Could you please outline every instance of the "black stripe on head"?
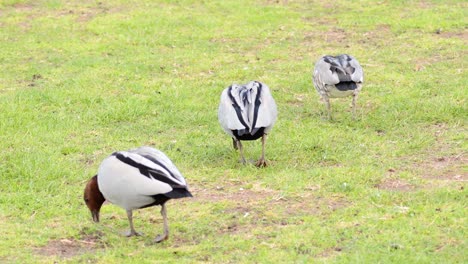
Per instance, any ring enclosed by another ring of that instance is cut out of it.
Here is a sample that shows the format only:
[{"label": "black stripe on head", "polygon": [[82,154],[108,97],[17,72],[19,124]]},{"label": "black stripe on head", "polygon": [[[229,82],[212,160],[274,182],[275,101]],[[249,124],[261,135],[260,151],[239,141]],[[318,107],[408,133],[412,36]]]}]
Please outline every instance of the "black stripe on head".
[{"label": "black stripe on head", "polygon": [[137,168],[141,174],[151,179],[154,179],[168,184],[171,186],[180,186],[180,184],[176,182],[175,182],[170,178],[162,171],[156,169],[150,168],[133,160],[133,159],[129,158],[118,152],[111,154],[114,156],[119,160],[124,163],[130,166]]},{"label": "black stripe on head", "polygon": [[239,105],[237,103],[235,99],[232,95],[232,84],[228,89],[228,95],[232,103],[232,105],[236,112],[238,119],[245,128],[248,129],[248,126],[244,120],[242,116],[241,109]]},{"label": "black stripe on head", "polygon": [[262,84],[259,82],[255,81],[259,86],[258,85],[257,93],[254,105],[254,116],[252,126],[252,128],[254,128],[256,127],[256,123],[258,118],[258,114],[259,108],[261,104],[260,97],[261,97],[262,89]]}]

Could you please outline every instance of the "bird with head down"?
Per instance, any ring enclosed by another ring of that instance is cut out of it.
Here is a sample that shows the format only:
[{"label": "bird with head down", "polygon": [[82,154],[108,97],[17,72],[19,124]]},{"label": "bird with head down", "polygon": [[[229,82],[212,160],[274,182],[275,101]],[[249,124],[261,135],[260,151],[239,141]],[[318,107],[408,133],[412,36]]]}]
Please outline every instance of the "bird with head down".
[{"label": "bird with head down", "polygon": [[243,147],[241,141],[248,140],[256,140],[262,137],[262,153],[260,158],[255,165],[258,167],[263,167],[268,165],[265,159],[265,147],[267,134],[272,130],[277,118],[277,107],[275,101],[272,96],[269,88],[266,84],[256,81],[252,81],[244,85],[233,84],[222,91],[218,112],[218,119],[221,126],[227,134],[231,136],[233,140],[233,145],[235,149],[239,149],[242,163],[246,163],[243,153]]},{"label": "bird with head down", "polygon": [[313,83],[322,100],[325,101],[328,114],[328,119],[332,119],[331,112],[330,98],[335,98],[351,96],[353,97],[352,104],[353,119],[356,115],[356,103],[358,95],[362,88],[363,82],[363,70],[358,61],[353,57],[347,54],[343,54],[338,56],[324,56],[317,61],[313,73]]},{"label": "bird with head down", "polygon": [[169,235],[169,231],[167,219],[166,202],[171,199],[175,199],[187,197],[192,197],[185,180],[183,176],[169,158],[162,152],[150,147],[141,147],[133,150],[115,152],[104,160],[99,166],[98,173],[89,180],[84,191],[84,200],[91,213],[92,217],[95,222],[99,222],[100,218],[99,216],[101,207],[106,200],[125,209],[126,211],[130,226],[130,231],[125,235],[130,236],[140,235],[134,228],[132,214],[133,210],[159,205],[161,206],[161,214],[163,218],[164,232],[156,237],[155,242],[160,242],[166,240]]}]

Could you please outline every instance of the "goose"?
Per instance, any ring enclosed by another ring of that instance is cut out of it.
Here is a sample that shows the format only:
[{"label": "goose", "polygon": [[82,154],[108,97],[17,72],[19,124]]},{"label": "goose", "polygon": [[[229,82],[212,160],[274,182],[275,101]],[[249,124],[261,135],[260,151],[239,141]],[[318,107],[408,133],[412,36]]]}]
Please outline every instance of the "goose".
[{"label": "goose", "polygon": [[265,159],[265,146],[267,134],[270,132],[277,119],[277,107],[269,88],[266,84],[256,81],[252,81],[244,85],[233,84],[222,91],[218,112],[218,119],[221,126],[227,134],[231,136],[233,140],[233,147],[239,150],[241,157],[241,161],[244,165],[246,162],[241,141],[246,140],[256,140],[262,137],[262,153],[260,158],[256,163],[256,167],[264,167],[268,165]]},{"label": "goose", "polygon": [[313,83],[322,100],[325,101],[328,113],[328,119],[331,119],[331,107],[329,98],[333,98],[353,96],[352,105],[352,110],[353,118],[355,118],[356,101],[359,93],[362,88],[363,80],[363,70],[358,61],[353,57],[347,54],[343,54],[338,56],[330,56],[328,55],[324,56],[317,61],[313,74]]},{"label": "goose", "polygon": [[187,197],[192,197],[185,180],[183,176],[169,158],[162,152],[151,147],[144,146],[139,148],[123,151],[115,152],[103,160],[98,169],[98,173],[89,180],[84,191],[84,200],[91,213],[92,217],[95,222],[99,222],[99,215],[100,209],[105,200],[121,207],[126,210],[130,228],[127,237],[141,235],[134,230],[132,214],[133,210],[159,205],[161,205],[161,214],[163,218],[164,232],[155,238],[155,242],[158,243],[168,239],[169,233],[166,208],[166,202],[171,199],[175,199]]}]

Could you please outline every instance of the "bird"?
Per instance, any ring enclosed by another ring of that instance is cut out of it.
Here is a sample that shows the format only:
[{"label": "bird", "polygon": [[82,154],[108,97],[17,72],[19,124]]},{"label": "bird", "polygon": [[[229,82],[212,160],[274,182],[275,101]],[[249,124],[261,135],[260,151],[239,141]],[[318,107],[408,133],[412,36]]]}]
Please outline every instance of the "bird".
[{"label": "bird", "polygon": [[233,84],[223,90],[220,98],[220,102],[218,112],[218,119],[221,126],[227,134],[231,136],[233,141],[233,147],[239,150],[241,157],[241,161],[244,165],[246,162],[241,141],[262,139],[262,153],[260,158],[256,163],[256,167],[266,167],[267,163],[265,159],[265,146],[267,135],[272,129],[277,119],[277,106],[271,94],[269,87],[264,83],[257,81],[251,81],[243,85]]},{"label": "bird", "polygon": [[332,119],[330,102],[329,98],[333,98],[353,96],[352,105],[352,110],[353,118],[355,118],[356,106],[358,95],[362,88],[363,82],[363,70],[358,61],[350,55],[346,54],[341,54],[343,55],[333,56],[327,55],[320,58],[316,64],[313,73],[313,83],[322,100],[325,101],[328,113],[328,120]]},{"label": "bird", "polygon": [[184,178],[177,168],[167,156],[162,152],[152,147],[145,146],[125,151],[118,151],[113,153],[102,161],[98,169],[98,173],[87,182],[84,192],[84,200],[91,213],[92,217],[95,222],[99,222],[99,214],[101,207],[106,200],[126,210],[129,223],[130,229],[126,236],[136,236],[141,235],[134,230],[132,214],[134,210],[159,205],[161,205],[161,214],[163,218],[164,231],[162,235],[158,235],[154,241],[158,243],[168,239],[169,235],[166,207],[166,202],[171,199],[175,199],[187,197],[193,197]]}]

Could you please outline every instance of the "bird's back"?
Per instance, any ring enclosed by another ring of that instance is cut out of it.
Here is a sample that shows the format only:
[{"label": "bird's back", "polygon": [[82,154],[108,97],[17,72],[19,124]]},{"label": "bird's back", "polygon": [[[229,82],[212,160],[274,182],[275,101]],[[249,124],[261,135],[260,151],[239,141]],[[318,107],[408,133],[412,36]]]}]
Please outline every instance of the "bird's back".
[{"label": "bird's back", "polygon": [[[98,170],[98,182],[99,188],[106,199],[107,200],[126,209],[135,209],[163,203],[169,199],[187,197],[191,196],[184,179],[180,173],[165,155],[161,158],[159,151],[148,149],[135,149],[128,151],[119,151],[108,157],[102,162]],[[164,159],[164,156],[169,161],[169,165]]]},{"label": "bird's back", "polygon": [[353,57],[347,54],[343,54],[335,57],[327,55],[318,60],[315,66],[313,77],[314,85],[319,93],[334,97],[340,97],[349,95],[353,93],[353,90],[360,89],[363,79],[363,73],[362,68],[357,60]]},{"label": "bird's back", "polygon": [[254,81],[244,85],[233,85],[225,89],[222,94],[218,112],[218,118],[221,125],[227,133],[233,136],[233,131],[239,136],[246,134],[253,135],[258,134],[259,130],[263,130],[266,134],[271,129],[275,122],[277,117],[277,106],[267,85]]}]

